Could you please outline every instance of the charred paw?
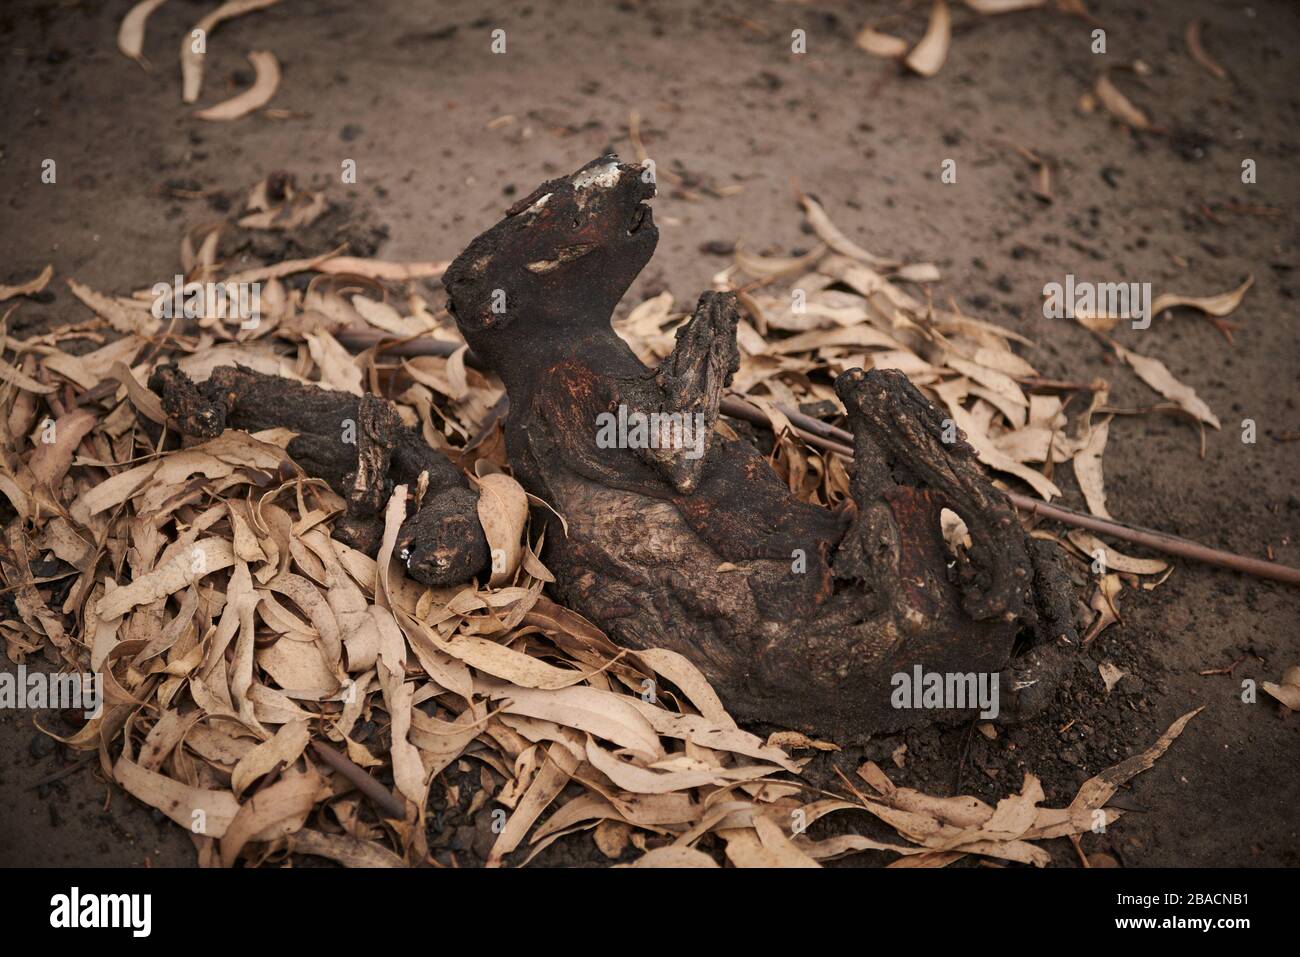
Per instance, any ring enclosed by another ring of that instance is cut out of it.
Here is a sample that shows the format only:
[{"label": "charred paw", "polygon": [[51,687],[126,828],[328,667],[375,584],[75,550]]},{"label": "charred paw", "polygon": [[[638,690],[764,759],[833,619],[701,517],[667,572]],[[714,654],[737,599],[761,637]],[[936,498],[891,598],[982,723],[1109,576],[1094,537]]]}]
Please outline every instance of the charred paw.
[{"label": "charred paw", "polygon": [[489,549],[477,516],[477,496],[467,489],[457,487],[444,490],[423,503],[422,507],[403,524],[398,534],[396,554],[406,565],[410,578],[433,587],[467,582],[489,568]]}]

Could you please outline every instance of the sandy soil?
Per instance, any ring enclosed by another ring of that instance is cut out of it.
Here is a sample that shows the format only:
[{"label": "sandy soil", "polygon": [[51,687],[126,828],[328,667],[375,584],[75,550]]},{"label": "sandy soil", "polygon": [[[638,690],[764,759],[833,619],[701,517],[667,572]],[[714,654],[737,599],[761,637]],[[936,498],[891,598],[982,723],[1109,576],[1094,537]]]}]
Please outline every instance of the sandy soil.
[{"label": "sandy soil", "polygon": [[[744,184],[741,195],[691,202],[666,194],[656,203],[662,243],[628,301],[665,288],[689,302],[727,260],[700,247],[737,240],[777,252],[809,245],[790,195],[790,178],[817,194],[849,235],[877,253],[937,261],[945,277],[936,292],[1032,338],[1031,360],[1045,376],[1111,378],[1115,405],[1144,406],[1155,398],[1075,324],[1041,317],[1041,287],[1069,274],[1208,295],[1255,275],[1232,346],[1208,323],[1187,313],[1119,339],[1160,357],[1223,418],[1200,459],[1197,435],[1177,419],[1117,417],[1104,465],[1114,515],[1233,550],[1300,566],[1300,442],[1283,440],[1300,428],[1295,214],[1300,12],[1293,2],[1217,3],[1206,0],[1090,2],[1108,32],[1107,65],[1144,59],[1152,74],[1118,80],[1169,135],[1134,135],[1075,106],[1100,66],[1084,21],[1044,10],[986,19],[957,8],[952,55],[936,80],[918,80],[853,48],[856,28],[900,3],[624,2],[602,7],[537,1],[512,11],[505,3],[300,0],[222,26],[210,43],[205,102],[248,80],[244,50],[273,49],[285,71],[274,105],[292,116],[204,125],[180,105],[175,42],[211,4],[176,0],[152,15],[146,50],[156,69],[148,74],[115,51],[116,22],[129,3],[19,1],[1,11],[0,282],[22,281],[53,260],[59,273],[120,293],[172,277],[181,229],[215,217],[207,202],[171,199],[169,188],[238,192],[275,168],[289,170],[387,231],[386,258],[447,258],[543,177],[574,168],[608,147],[629,155],[628,111],[639,111],[651,155],[717,185]],[[1154,593],[1124,593],[1123,622],[1103,634],[1052,713],[990,741],[963,728],[874,741],[865,752],[880,761],[905,742],[909,758],[894,780],[936,793],[974,793],[992,801],[1018,787],[1024,768],[1042,776],[1050,802],[1067,802],[1084,778],[1151,743],[1178,714],[1206,706],[1166,757],[1123,794],[1128,806],[1145,809],[1082,843],[1127,865],[1300,865],[1300,724],[1269,701],[1241,703],[1241,679],[1272,680],[1300,658],[1300,597],[1294,589],[1185,564]],[[60,727],[55,715],[0,713],[0,862],[47,865],[182,865],[194,860],[186,835],[99,778],[97,766],[33,787],[65,763],[31,722]],[[1011,144],[1024,144],[1057,160],[1056,201],[1046,206],[1031,195],[1030,169]],[[1181,35],[1190,18],[1204,17],[1206,43],[1232,79],[1217,81],[1187,56]],[[49,321],[82,313],[59,279],[42,302],[22,306],[22,316]],[[585,834],[557,844],[543,860],[561,864],[602,860]],[[447,847],[472,849],[476,825],[450,811]],[[1106,696],[1094,674],[1104,659],[1132,674]],[[916,4],[895,29],[919,36],[928,4]],[[820,760],[813,779],[829,783],[829,759],[850,773],[860,753]],[[1233,202],[1279,209],[1273,217],[1204,208]],[[807,31],[807,54],[790,55],[790,30]],[[338,185],[343,160],[357,161],[358,184]],[[42,159],[57,159],[57,185],[39,182]],[[490,31],[507,30],[507,54],[489,53]],[[1258,443],[1241,443],[1241,419],[1257,420]],[[958,183],[940,184],[940,163],[956,159]],[[1257,161],[1258,184],[1241,184],[1242,159]],[[1055,841],[1057,864],[1078,864],[1067,841]],[[1240,661],[1231,676],[1198,674]],[[1083,505],[1068,476],[1066,505]],[[517,121],[487,129],[503,113]]]}]

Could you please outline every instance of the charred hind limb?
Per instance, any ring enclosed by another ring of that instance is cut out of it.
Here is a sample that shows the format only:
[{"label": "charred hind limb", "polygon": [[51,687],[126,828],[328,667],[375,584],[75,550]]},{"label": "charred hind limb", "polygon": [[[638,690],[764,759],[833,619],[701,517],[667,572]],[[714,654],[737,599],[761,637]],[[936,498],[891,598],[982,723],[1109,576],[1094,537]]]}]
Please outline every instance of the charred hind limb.
[{"label": "charred hind limb", "polygon": [[226,427],[252,431],[281,427],[297,433],[285,450],[307,474],[324,480],[345,499],[347,510],[335,524],[334,535],[346,544],[372,555],[379,547],[383,529],[382,511],[396,484],[425,489],[418,509],[408,517],[399,532],[399,548],[414,579],[435,586],[465,581],[488,568],[489,550],[476,514],[476,500],[459,469],[439,453],[428,447],[417,433],[403,425],[393,404],[372,395],[355,396],[233,366],[216,367],[208,380],[196,384],[176,365],[163,365],[152,374],[149,386],[160,395],[164,410],[181,433],[211,439]]},{"label": "charred hind limb", "polygon": [[1025,595],[1031,583],[1032,568],[1022,532],[1010,503],[984,476],[964,435],[914,388],[904,374],[896,370],[850,370],[836,379],[835,390],[846,406],[855,441],[854,497],[863,508],[885,500],[923,502],[937,529],[942,508],[953,510],[968,526],[972,543],[968,554],[958,555],[956,571],[965,613],[977,621],[998,617],[1015,621],[1026,608]]}]

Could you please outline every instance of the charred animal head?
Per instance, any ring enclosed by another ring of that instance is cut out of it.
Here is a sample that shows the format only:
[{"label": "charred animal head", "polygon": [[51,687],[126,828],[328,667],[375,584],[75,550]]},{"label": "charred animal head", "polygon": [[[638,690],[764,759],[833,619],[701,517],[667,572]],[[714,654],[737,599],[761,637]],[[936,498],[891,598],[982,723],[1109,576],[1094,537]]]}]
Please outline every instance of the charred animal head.
[{"label": "charred animal head", "polygon": [[443,283],[449,294],[449,307],[467,341],[479,355],[489,360],[507,344],[512,348],[569,336],[596,315],[605,320],[654,252],[658,234],[648,202],[656,193],[649,167],[620,163],[616,155],[606,154],[569,175],[546,182],[508,210],[505,218],[475,239],[444,273]]}]

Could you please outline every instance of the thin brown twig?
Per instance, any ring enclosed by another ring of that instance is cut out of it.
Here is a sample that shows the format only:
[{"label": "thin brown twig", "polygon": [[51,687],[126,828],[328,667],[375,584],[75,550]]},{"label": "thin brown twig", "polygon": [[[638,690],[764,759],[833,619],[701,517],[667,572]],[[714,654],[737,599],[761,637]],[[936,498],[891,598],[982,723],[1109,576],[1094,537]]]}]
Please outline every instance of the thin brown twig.
[{"label": "thin brown twig", "polygon": [[1082,848],[1080,839],[1077,834],[1070,834],[1069,838],[1079,858],[1083,868],[1091,868],[1092,865]]},{"label": "thin brown twig", "polygon": [[33,790],[45,785],[55,782],[76,772],[89,765],[98,757],[97,753],[83,756],[72,763],[39,779],[28,786],[26,790]]},{"label": "thin brown twig", "polygon": [[1248,655],[1243,655],[1227,666],[1202,670],[1197,673],[1201,676],[1205,676],[1224,675],[1231,676],[1236,667],[1242,663],[1247,659]]},{"label": "thin brown twig", "polygon": [[1053,391],[1082,391],[1093,392],[1100,391],[1106,388],[1105,381],[1097,380],[1088,383],[1054,379],[1036,376],[1014,376],[1015,381],[1026,388]]},{"label": "thin brown twig", "polygon": [[312,748],[321,759],[344,777],[366,796],[372,800],[386,817],[402,820],[406,815],[405,803],[400,800],[379,782],[338,750],[320,741],[311,741]]}]

